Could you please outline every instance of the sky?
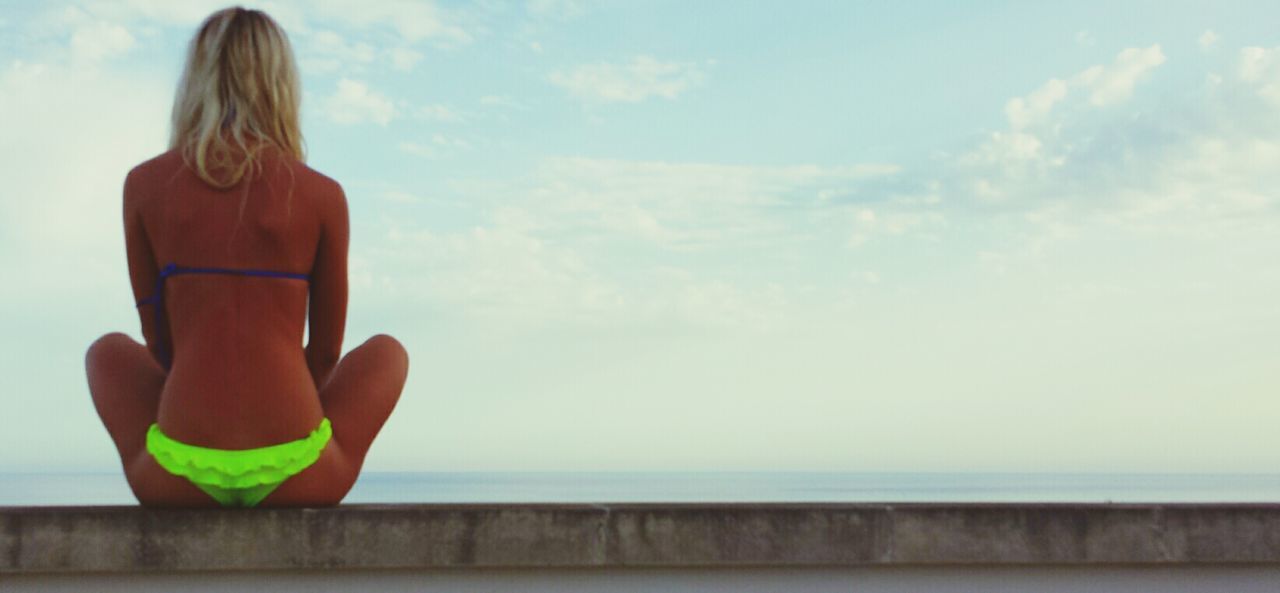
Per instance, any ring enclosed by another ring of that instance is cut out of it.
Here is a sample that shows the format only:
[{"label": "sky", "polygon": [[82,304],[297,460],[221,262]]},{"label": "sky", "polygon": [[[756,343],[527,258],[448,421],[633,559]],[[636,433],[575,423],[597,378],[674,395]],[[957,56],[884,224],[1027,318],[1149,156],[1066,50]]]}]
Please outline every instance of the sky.
[{"label": "sky", "polygon": [[[396,336],[408,349],[412,366],[401,401],[368,455],[366,471],[813,471],[1276,472],[1280,457],[1280,31],[1280,6],[1270,2],[793,2],[316,0],[244,3],[271,13],[287,30],[301,68],[307,163],[345,186],[352,222],[346,351],[378,332]],[[0,1],[0,254],[7,280],[0,294],[0,471],[113,471],[120,463],[89,399],[82,358],[92,340],[114,330],[142,339],[125,263],[119,200],[126,171],[166,149],[170,109],[187,41],[220,1]]]}]

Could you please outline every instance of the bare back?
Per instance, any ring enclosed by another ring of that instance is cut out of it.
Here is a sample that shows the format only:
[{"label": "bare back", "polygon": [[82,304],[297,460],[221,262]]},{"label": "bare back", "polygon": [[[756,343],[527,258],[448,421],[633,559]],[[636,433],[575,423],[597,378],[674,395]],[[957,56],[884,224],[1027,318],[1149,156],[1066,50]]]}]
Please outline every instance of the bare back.
[{"label": "bare back", "polygon": [[[153,304],[138,308],[148,349],[159,361],[158,349],[167,344],[173,362],[160,398],[157,422],[166,435],[193,445],[229,449],[260,447],[302,438],[316,427],[324,415],[316,387],[339,357],[345,322],[348,225],[345,197],[337,182],[274,150],[264,153],[261,173],[224,191],[210,186],[184,165],[179,154],[171,150],[132,169],[125,183],[124,210],[128,261],[135,298],[140,301],[155,293],[160,268],[172,262],[178,266],[266,270],[309,275],[309,279],[234,276],[222,274],[181,274],[164,281],[164,309],[168,327],[155,324]],[[310,341],[305,350],[302,343],[310,298]]]}]

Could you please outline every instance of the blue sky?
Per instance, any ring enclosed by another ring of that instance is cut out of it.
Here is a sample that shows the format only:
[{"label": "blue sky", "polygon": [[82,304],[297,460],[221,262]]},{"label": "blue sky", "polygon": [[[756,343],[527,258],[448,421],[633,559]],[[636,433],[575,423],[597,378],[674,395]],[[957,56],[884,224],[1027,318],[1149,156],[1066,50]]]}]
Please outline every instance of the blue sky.
[{"label": "blue sky", "polygon": [[[327,1],[256,3],[286,26],[302,68],[308,164],[344,183],[353,222],[348,349],[376,332],[395,334],[409,348],[413,369],[401,403],[369,455],[370,470],[1273,471],[1280,463],[1274,419],[1280,416],[1280,200],[1280,37],[1271,26],[1280,11],[1267,2],[899,3],[841,2]],[[219,2],[0,2],[0,261],[12,280],[0,296],[0,365],[10,381],[0,401],[0,470],[111,470],[118,464],[90,403],[82,372],[83,348],[108,330],[141,336],[127,281],[119,216],[120,186],[129,167],[164,150],[169,110],[187,40]]]}]

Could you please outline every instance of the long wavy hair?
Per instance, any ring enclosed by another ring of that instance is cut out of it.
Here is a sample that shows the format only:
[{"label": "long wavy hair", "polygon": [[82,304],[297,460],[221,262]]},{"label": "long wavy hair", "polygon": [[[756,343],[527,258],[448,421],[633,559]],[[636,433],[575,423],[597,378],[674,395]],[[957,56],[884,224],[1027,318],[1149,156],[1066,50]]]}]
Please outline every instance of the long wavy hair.
[{"label": "long wavy hair", "polygon": [[306,160],[299,119],[301,94],[299,76],[291,45],[283,29],[264,12],[236,6],[215,12],[205,20],[190,43],[172,112],[172,126],[169,149],[179,149],[185,162],[204,181],[220,190],[230,188],[262,167],[260,157],[263,150],[274,147],[300,161]]}]

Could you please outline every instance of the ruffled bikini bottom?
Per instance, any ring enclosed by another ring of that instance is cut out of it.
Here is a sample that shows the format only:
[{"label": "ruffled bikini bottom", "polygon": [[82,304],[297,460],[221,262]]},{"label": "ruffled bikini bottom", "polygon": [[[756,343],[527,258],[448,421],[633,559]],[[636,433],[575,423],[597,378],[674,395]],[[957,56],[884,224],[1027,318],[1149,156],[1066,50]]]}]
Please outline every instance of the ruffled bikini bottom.
[{"label": "ruffled bikini bottom", "polygon": [[332,436],[331,424],[327,417],[306,437],[285,443],[252,449],[230,450],[201,447],[183,443],[166,436],[154,422],[146,434],[146,448],[160,466],[172,474],[184,477],[225,507],[254,507],[290,477],[304,470],[316,461]]}]

